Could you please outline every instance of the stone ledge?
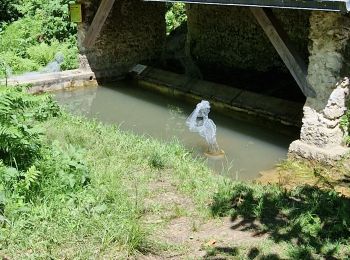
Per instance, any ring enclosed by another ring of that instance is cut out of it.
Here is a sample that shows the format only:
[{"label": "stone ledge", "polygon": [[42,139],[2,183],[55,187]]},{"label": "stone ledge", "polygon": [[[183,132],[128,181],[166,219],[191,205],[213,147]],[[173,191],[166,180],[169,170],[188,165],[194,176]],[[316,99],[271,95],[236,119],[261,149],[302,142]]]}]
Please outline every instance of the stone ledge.
[{"label": "stone ledge", "polygon": [[350,149],[342,146],[337,146],[325,148],[321,148],[307,144],[299,140],[296,140],[290,144],[288,155],[290,157],[300,157],[305,159],[314,160],[320,162],[322,162],[333,165],[335,161],[339,161],[349,154]]},{"label": "stone ledge", "polygon": [[[97,86],[98,84],[94,73],[90,71],[78,70],[70,70],[66,71],[52,73],[36,73],[18,76],[8,79],[8,86],[25,85],[30,84],[31,86],[28,91],[30,93],[35,93],[48,92],[71,88],[77,88],[93,86]],[[4,81],[0,81],[0,83],[4,84]]]},{"label": "stone ledge", "polygon": [[150,89],[176,96],[174,93],[180,93],[184,96],[190,97],[196,100],[206,99],[216,106],[228,108],[225,110],[243,111],[246,113],[254,115],[263,119],[267,119],[281,123],[287,126],[295,126],[299,127],[301,125],[302,111],[303,104],[277,98],[239,89],[221,84],[200,80],[192,79],[183,74],[179,74],[150,67],[149,67],[135,77],[143,81],[143,85],[147,85]]}]

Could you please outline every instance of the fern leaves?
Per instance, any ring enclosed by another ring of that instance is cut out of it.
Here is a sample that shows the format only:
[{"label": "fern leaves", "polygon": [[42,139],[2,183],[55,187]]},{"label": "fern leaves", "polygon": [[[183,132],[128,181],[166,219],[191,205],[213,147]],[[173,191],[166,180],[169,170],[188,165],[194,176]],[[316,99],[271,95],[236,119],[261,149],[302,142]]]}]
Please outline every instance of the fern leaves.
[{"label": "fern leaves", "polygon": [[32,165],[35,160],[41,157],[40,151],[41,145],[41,132],[39,128],[35,127],[35,121],[44,121],[54,116],[59,115],[60,111],[58,106],[51,97],[46,95],[40,96],[32,96],[27,94],[20,88],[0,88],[0,157],[7,165],[18,168],[21,170],[25,170]]}]

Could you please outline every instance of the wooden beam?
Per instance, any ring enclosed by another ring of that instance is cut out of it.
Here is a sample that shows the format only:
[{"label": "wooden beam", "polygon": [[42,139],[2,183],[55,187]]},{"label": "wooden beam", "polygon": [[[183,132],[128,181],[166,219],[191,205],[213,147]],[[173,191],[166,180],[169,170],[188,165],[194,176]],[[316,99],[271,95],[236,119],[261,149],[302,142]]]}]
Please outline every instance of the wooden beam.
[{"label": "wooden beam", "polygon": [[306,97],[316,97],[316,93],[310,85],[307,80],[307,67],[301,57],[297,52],[289,38],[287,34],[283,29],[278,21],[275,17],[271,10],[260,8],[255,8],[251,7],[250,9],[253,14],[273,45],[283,61],[296,81],[302,91]]},{"label": "wooden beam", "polygon": [[90,26],[83,43],[83,47],[90,48],[94,45],[97,38],[109,14],[114,4],[115,0],[102,0],[94,18]]}]

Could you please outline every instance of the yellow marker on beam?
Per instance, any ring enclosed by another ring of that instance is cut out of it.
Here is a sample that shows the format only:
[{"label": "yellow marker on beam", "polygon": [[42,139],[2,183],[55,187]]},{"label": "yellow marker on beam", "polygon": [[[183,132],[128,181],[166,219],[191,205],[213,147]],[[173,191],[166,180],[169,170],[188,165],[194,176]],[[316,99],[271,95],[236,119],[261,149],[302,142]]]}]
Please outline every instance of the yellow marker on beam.
[{"label": "yellow marker on beam", "polygon": [[69,7],[70,18],[71,22],[77,23],[81,23],[82,21],[82,5],[80,4],[70,4]]}]

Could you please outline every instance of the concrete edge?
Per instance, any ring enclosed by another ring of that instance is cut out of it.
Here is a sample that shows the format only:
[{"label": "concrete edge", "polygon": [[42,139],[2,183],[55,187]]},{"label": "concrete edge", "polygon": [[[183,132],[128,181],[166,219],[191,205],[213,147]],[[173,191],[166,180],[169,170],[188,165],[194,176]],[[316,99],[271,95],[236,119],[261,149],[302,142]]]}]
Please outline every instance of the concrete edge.
[{"label": "concrete edge", "polygon": [[[91,71],[82,70],[76,69],[78,70],[71,70],[54,73],[48,73],[36,74],[32,76],[25,76],[25,75],[9,78],[7,82],[9,86],[24,85],[31,85],[28,90],[29,93],[34,93],[51,92],[65,89],[76,88],[93,87],[97,87],[98,85],[95,74]],[[5,85],[5,80],[1,80],[0,83]]]},{"label": "concrete edge", "polygon": [[235,112],[243,112],[252,116],[277,122],[286,126],[301,127],[303,112],[303,104],[263,95],[247,91],[216,83],[193,79],[189,79],[188,76],[149,67],[136,76],[142,86],[146,88],[163,94],[182,98],[191,102],[206,99],[211,102],[213,107],[219,110],[224,110],[228,113]]}]

